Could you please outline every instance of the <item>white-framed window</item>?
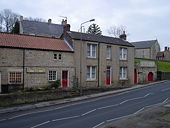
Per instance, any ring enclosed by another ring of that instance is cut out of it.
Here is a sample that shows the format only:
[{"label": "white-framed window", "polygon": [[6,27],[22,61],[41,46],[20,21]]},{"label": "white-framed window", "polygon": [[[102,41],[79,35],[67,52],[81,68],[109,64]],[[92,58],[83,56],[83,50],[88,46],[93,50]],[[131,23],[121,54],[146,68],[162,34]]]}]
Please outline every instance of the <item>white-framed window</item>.
[{"label": "white-framed window", "polygon": [[120,48],[120,60],[127,60],[127,48]]},{"label": "white-framed window", "polygon": [[97,45],[95,44],[87,44],[87,57],[92,58],[96,58],[96,49]]},{"label": "white-framed window", "polygon": [[9,72],[9,81],[8,79],[9,83],[10,84],[21,84],[22,82],[22,72]]},{"label": "white-framed window", "polygon": [[124,80],[127,79],[127,67],[120,67],[120,80]]},{"label": "white-framed window", "polygon": [[56,54],[55,52],[54,57],[54,59],[57,60],[61,60],[62,58],[62,54]]},{"label": "white-framed window", "polygon": [[87,66],[87,80],[96,80],[96,66]]},{"label": "white-framed window", "polygon": [[57,79],[57,71],[51,70],[49,70],[48,76],[48,80],[51,81],[56,81]]},{"label": "white-framed window", "polygon": [[106,59],[111,59],[111,46],[107,46],[106,49]]}]

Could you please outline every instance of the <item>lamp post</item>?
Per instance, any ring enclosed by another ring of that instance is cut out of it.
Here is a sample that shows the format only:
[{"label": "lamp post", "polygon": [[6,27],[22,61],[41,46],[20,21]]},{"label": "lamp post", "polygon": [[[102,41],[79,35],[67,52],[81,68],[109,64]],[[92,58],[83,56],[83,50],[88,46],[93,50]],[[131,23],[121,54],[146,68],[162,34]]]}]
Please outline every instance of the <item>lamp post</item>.
[{"label": "lamp post", "polygon": [[89,22],[95,21],[95,19],[91,19],[91,20],[86,21],[82,23],[81,24],[80,29],[82,34],[82,28],[83,26],[82,25]]},{"label": "lamp post", "polygon": [[83,48],[82,37],[82,30],[83,24],[90,22],[96,21],[94,20],[96,19],[92,19],[87,21],[86,21],[82,23],[81,22],[80,29],[81,30],[80,37],[80,42],[81,40],[80,44],[81,42],[80,49],[80,95],[82,95],[82,85],[81,87],[82,81],[82,57],[83,59],[82,54],[83,49],[81,48]]}]

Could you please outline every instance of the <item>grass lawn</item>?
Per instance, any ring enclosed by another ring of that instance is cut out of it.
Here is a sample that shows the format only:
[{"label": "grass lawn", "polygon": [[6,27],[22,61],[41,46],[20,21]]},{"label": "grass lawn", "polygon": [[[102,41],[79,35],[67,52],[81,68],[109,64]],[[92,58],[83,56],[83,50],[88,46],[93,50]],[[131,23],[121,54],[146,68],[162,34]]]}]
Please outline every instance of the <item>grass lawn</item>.
[{"label": "grass lawn", "polygon": [[170,62],[165,62],[157,61],[158,71],[166,72],[170,72]]},{"label": "grass lawn", "polygon": [[[170,72],[170,62],[156,61],[155,62],[157,66],[158,70],[159,71],[166,72]],[[135,59],[135,63],[146,62],[146,61],[151,62],[155,61],[154,60],[140,59]]]}]

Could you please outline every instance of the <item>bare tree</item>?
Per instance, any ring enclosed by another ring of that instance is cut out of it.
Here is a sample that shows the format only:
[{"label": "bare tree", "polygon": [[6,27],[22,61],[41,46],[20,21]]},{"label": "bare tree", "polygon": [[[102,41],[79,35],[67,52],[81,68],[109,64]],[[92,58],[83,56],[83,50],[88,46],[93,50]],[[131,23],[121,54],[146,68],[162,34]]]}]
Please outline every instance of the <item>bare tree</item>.
[{"label": "bare tree", "polygon": [[1,13],[0,15],[0,32],[2,32],[2,25],[3,19]]},{"label": "bare tree", "polygon": [[7,32],[11,32],[16,22],[19,17],[19,14],[17,14],[13,12],[9,9],[3,9],[5,10],[1,11],[0,16],[1,30],[2,31]]},{"label": "bare tree", "polygon": [[119,36],[123,34],[125,30],[126,34],[127,32],[126,27],[122,25],[120,26],[112,26],[107,30],[109,35],[111,35],[111,36],[119,38]]},{"label": "bare tree", "polygon": [[38,17],[35,18],[31,17],[27,17],[23,19],[27,20],[32,21],[45,22],[45,19],[41,18],[36,18]]}]

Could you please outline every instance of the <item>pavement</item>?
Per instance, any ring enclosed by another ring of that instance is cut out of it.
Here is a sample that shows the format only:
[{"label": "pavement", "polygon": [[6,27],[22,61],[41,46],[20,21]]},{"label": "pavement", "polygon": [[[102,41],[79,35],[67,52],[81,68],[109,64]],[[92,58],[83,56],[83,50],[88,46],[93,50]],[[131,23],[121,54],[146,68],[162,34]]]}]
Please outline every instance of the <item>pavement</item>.
[{"label": "pavement", "polygon": [[43,102],[32,104],[23,105],[14,107],[2,108],[0,108],[0,112],[1,114],[3,113],[7,113],[21,111],[33,109],[38,108],[46,107],[55,105],[59,105],[69,103],[77,102],[85,100],[92,99],[105,96],[116,94],[129,91],[134,90],[140,88],[142,88],[155,84],[167,82],[167,80],[165,80],[163,81],[153,82],[148,84],[136,85],[132,87],[118,90],[113,91],[109,91],[101,93],[94,94],[83,96],[73,98],[69,98],[58,100]]}]

